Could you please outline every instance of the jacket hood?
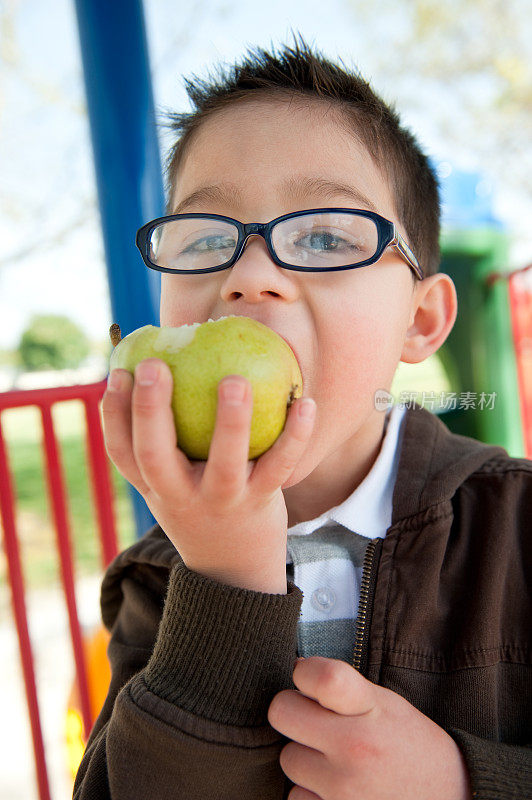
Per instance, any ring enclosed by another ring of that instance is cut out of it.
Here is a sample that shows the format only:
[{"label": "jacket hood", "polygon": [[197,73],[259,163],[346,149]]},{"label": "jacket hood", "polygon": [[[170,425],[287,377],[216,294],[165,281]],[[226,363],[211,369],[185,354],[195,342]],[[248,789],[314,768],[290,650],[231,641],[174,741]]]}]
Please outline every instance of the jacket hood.
[{"label": "jacket hood", "polygon": [[500,462],[515,462],[501,446],[486,444],[469,437],[451,433],[442,420],[433,413],[414,403],[406,412],[401,432],[402,442],[393,500],[392,525],[404,518],[417,514],[436,504],[450,499],[462,483],[473,473],[493,467]]}]

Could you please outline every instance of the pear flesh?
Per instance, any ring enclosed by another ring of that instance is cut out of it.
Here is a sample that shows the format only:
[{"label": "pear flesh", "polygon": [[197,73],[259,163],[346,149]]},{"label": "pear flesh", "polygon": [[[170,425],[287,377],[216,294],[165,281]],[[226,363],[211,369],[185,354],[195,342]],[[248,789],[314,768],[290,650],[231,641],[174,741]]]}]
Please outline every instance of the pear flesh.
[{"label": "pear flesh", "polygon": [[227,316],[214,321],[171,327],[142,326],[118,342],[111,355],[110,369],[121,368],[133,373],[137,364],[147,358],[154,357],[163,360],[170,368],[173,378],[172,408],[177,436],[177,446],[192,460],[207,460],[211,441],[215,426],[218,397],[218,384],[225,376],[237,374],[248,379],[252,388],[253,402],[248,459],[253,460],[270,448],[284,429],[288,410],[294,400],[302,395],[302,377],[297,359],[288,343],[272,329],[253,319],[242,316]]}]

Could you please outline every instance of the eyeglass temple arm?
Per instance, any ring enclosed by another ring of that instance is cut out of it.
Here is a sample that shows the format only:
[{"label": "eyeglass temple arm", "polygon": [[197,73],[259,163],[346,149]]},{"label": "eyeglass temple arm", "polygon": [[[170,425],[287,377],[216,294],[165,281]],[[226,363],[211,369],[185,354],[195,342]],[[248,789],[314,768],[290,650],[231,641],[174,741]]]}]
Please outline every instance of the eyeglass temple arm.
[{"label": "eyeglass temple arm", "polygon": [[401,235],[395,230],[395,235],[389,246],[396,248],[411,267],[419,278],[421,280],[423,279],[423,275],[417,259]]}]

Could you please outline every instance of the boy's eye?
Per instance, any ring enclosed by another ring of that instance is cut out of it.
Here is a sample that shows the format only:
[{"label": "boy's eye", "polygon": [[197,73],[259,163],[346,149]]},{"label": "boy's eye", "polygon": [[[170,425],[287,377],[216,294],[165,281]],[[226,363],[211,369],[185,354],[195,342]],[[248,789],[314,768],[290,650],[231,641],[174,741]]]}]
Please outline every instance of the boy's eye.
[{"label": "boy's eye", "polygon": [[233,250],[236,244],[235,240],[230,236],[217,234],[203,237],[193,242],[181,251],[183,253],[201,253],[225,250],[229,249]]},{"label": "boy's eye", "polygon": [[311,231],[293,240],[293,247],[309,248],[315,251],[327,252],[342,251],[348,250],[351,251],[359,249],[355,242],[351,242],[346,239],[335,234],[330,231]]}]

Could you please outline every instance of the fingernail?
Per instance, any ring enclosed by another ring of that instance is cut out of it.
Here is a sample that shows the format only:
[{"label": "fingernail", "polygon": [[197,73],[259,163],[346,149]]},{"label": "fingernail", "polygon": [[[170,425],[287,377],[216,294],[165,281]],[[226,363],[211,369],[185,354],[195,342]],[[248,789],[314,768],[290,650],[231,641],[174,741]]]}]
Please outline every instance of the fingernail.
[{"label": "fingernail", "polygon": [[314,416],[315,408],[315,402],[311,399],[306,399],[299,404],[299,417],[306,419],[310,419]]},{"label": "fingernail", "polygon": [[245,393],[245,386],[243,383],[235,381],[227,381],[222,384],[222,397],[225,402],[231,405],[240,405],[243,401]]},{"label": "fingernail", "polygon": [[158,377],[159,371],[158,366],[150,362],[140,362],[135,369],[135,377],[139,385],[146,386],[153,385]]},{"label": "fingernail", "polygon": [[122,386],[122,379],[120,373],[115,369],[109,373],[107,384],[107,388],[111,391],[119,391]]}]

